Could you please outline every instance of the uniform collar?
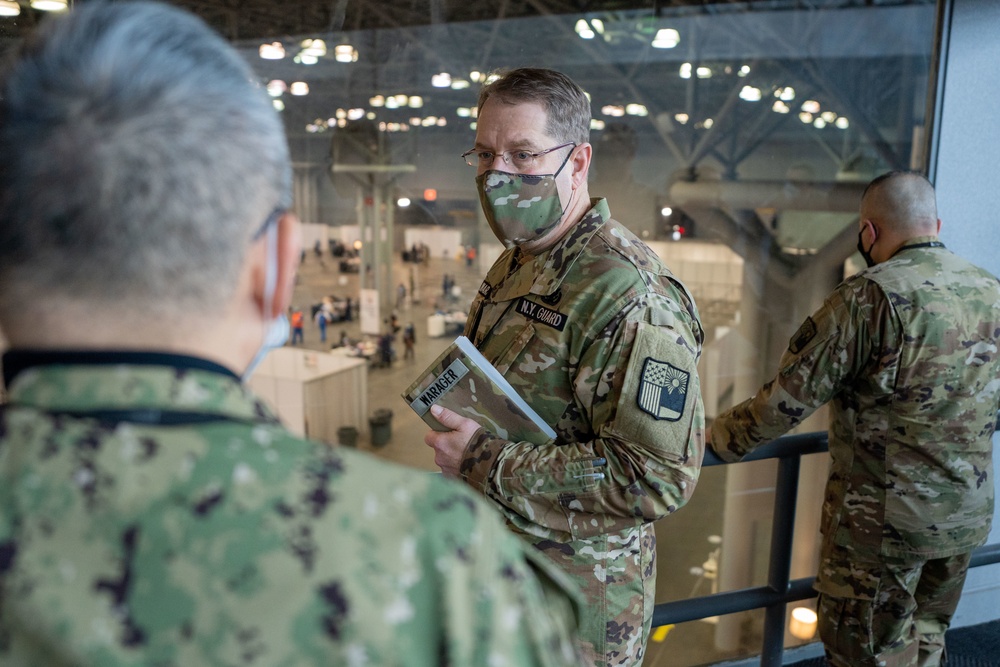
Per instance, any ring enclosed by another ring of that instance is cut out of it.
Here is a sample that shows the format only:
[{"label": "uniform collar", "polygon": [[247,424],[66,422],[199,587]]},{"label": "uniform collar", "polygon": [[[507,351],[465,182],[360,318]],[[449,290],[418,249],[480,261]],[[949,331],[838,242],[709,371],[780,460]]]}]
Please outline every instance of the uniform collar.
[{"label": "uniform collar", "polygon": [[504,252],[487,275],[486,282],[495,288],[494,296],[497,300],[504,301],[530,294],[546,296],[556,292],[592,238],[610,219],[610,212],[606,199],[593,197],[590,210],[551,248],[519,266],[518,251],[512,248]]},{"label": "uniform collar", "polygon": [[4,378],[11,404],[49,411],[83,412],[109,410],[175,411],[218,416],[243,421],[276,421],[271,411],[244,386],[235,374],[214,362],[191,356],[154,352],[99,350],[71,350],[49,351],[13,350],[3,355]]},{"label": "uniform collar", "polygon": [[890,259],[897,257],[901,253],[909,250],[929,248],[944,248],[944,245],[937,236],[918,236],[908,240],[902,245],[891,255]]}]

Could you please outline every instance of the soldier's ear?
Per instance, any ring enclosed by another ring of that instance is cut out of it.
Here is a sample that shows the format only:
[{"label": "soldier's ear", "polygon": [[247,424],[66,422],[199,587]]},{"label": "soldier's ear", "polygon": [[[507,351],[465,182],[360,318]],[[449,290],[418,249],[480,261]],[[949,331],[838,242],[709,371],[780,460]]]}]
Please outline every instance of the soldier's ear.
[{"label": "soldier's ear", "polygon": [[592,156],[592,146],[588,141],[574,148],[570,159],[573,169],[573,177],[572,184],[575,189],[586,183]]},{"label": "soldier's ear", "polygon": [[274,312],[267,316],[273,317],[283,312],[291,303],[295,282],[295,277],[299,263],[301,248],[301,227],[297,216],[291,212],[285,212],[278,222],[278,260],[277,285],[273,308]]}]

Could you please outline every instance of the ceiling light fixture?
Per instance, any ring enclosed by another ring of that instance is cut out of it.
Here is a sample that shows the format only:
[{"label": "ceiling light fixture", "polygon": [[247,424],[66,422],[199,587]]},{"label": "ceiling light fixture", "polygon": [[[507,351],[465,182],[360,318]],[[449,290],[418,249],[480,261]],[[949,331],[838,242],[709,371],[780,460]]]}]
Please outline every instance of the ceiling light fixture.
[{"label": "ceiling light fixture", "polygon": [[433,87],[442,88],[447,88],[451,86],[452,78],[450,74],[446,72],[442,72],[431,76],[431,83]]},{"label": "ceiling light fixture", "polygon": [[309,92],[309,87],[307,83],[302,81],[296,81],[291,84],[289,88],[289,92],[293,95],[298,96],[306,96]]},{"label": "ceiling light fixture", "polygon": [[594,31],[590,25],[586,20],[581,18],[575,23],[575,32],[583,39],[592,39],[596,36]]},{"label": "ceiling light fixture", "polygon": [[67,9],[67,0],[31,0],[30,4],[32,8],[42,11],[51,11],[49,12],[64,11]]},{"label": "ceiling light fixture", "polygon": [[13,16],[18,16],[20,13],[20,5],[12,0],[0,0],[0,16],[10,17]]},{"label": "ceiling light fixture", "polygon": [[658,30],[654,38],[651,43],[651,47],[662,49],[668,49],[676,47],[679,43],[680,39],[679,33],[676,29],[668,28],[664,28]]},{"label": "ceiling light fixture", "polygon": [[268,82],[266,89],[270,96],[275,97],[280,97],[288,88],[286,82],[276,79]]},{"label": "ceiling light fixture", "polygon": [[741,90],[739,97],[745,101],[754,102],[762,100],[762,93],[760,89],[752,86],[746,85]]},{"label": "ceiling light fixture", "polygon": [[282,44],[276,41],[271,43],[261,44],[259,48],[259,55],[261,59],[276,60],[284,58],[285,54],[285,50]]},{"label": "ceiling light fixture", "polygon": [[359,55],[357,49],[350,44],[340,44],[334,47],[334,57],[337,62],[345,63],[356,62]]},{"label": "ceiling light fixture", "polygon": [[307,55],[318,57],[324,57],[327,53],[327,49],[325,40],[316,38],[318,39],[308,39],[302,40],[301,45],[302,49],[301,53]]}]

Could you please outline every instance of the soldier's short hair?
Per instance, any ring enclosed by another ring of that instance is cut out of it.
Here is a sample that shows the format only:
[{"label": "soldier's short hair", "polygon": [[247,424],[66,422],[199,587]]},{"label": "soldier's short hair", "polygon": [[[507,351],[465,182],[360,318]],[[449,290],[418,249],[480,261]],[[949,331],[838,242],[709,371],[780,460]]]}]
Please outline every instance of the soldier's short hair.
[{"label": "soldier's short hair", "polygon": [[561,142],[574,142],[578,144],[589,142],[591,115],[590,102],[582,88],[566,75],[551,69],[527,67],[509,70],[501,70],[491,73],[487,80],[497,77],[482,87],[479,94],[478,107],[480,111],[490,98],[509,104],[532,102],[539,103],[547,113],[546,133]]},{"label": "soldier's short hair", "polygon": [[872,180],[863,191],[861,201],[863,210],[878,218],[881,223],[904,233],[930,233],[937,220],[937,208],[934,188],[925,175],[914,171],[894,170],[881,175]]},{"label": "soldier's short hair", "polygon": [[0,317],[50,297],[134,309],[209,312],[233,293],[251,236],[274,210],[291,206],[291,168],[282,122],[246,62],[224,40],[193,15],[166,5],[148,2],[88,3],[64,15],[50,18],[25,42],[0,79],[0,280]]}]

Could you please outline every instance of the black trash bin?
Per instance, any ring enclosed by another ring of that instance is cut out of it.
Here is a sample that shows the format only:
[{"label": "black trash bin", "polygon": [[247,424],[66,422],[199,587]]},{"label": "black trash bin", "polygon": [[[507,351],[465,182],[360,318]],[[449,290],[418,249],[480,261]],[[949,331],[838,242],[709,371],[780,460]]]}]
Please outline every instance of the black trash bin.
[{"label": "black trash bin", "polygon": [[344,426],[337,429],[337,437],[340,445],[348,447],[356,447],[359,433],[357,428],[353,426]]},{"label": "black trash bin", "polygon": [[388,443],[391,438],[391,431],[392,411],[388,409],[377,409],[369,420],[371,431],[371,442],[373,446],[382,446]]}]

